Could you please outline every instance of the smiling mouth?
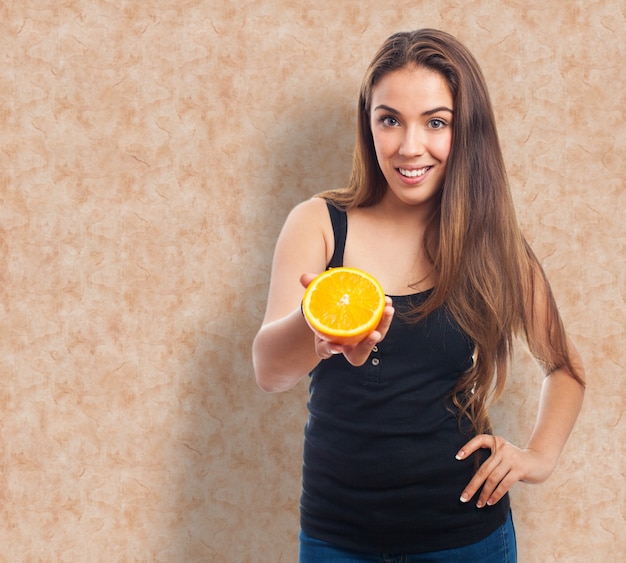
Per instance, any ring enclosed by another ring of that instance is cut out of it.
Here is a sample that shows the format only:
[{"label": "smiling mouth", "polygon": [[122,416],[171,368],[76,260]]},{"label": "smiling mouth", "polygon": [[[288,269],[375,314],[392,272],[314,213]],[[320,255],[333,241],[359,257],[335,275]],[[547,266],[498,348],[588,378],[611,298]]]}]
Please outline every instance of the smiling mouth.
[{"label": "smiling mouth", "polygon": [[398,168],[399,173],[403,176],[410,178],[414,178],[423,176],[427,172],[433,167],[428,166],[423,168],[410,170],[401,168]]}]

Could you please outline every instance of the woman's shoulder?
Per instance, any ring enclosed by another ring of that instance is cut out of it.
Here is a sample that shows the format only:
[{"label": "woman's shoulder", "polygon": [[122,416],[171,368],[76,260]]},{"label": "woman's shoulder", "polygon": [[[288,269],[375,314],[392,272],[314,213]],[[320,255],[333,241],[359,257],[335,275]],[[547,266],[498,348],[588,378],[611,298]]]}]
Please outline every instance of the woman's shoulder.
[{"label": "woman's shoulder", "polygon": [[313,210],[313,212],[319,212],[327,209],[328,200],[324,198],[317,195],[298,203],[293,209],[300,209]]},{"label": "woman's shoulder", "polygon": [[315,196],[296,205],[291,212],[288,220],[294,228],[302,232],[302,235],[308,236],[310,240],[321,236],[324,245],[325,265],[331,260],[334,250],[335,242],[335,238],[328,200],[319,196]]},{"label": "woman's shoulder", "polygon": [[298,223],[306,221],[309,224],[325,225],[328,221],[329,214],[326,200],[318,196],[314,196],[297,204],[290,212],[288,218],[289,221],[294,221]]},{"label": "woman's shoulder", "polygon": [[329,213],[326,202],[323,198],[317,197],[313,197],[309,199],[301,202],[291,209],[283,226],[279,241],[289,240],[298,247],[308,246],[315,243],[315,241],[320,241],[326,249],[332,246],[333,236],[332,226]]}]

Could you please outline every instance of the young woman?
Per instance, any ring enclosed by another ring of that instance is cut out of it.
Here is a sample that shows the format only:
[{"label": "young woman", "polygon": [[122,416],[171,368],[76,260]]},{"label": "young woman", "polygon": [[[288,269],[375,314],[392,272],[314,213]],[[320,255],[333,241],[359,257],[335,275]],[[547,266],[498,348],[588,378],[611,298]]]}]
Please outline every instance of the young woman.
[{"label": "young woman", "polygon": [[[383,44],[366,72],[359,97],[357,135],[352,177],[348,188],[323,193],[297,206],[288,217],[276,245],[266,316],[252,346],[257,385],[267,392],[285,391],[310,374],[309,419],[305,429],[300,546],[300,562],[436,561],[516,561],[515,539],[507,491],[518,481],[539,483],[551,475],[580,409],[584,386],[582,365],[563,328],[550,288],[541,267],[517,225],[487,89],[477,62],[462,44],[445,32],[425,29],[393,35]],[[343,346],[314,334],[299,311],[304,288],[323,269],[344,265],[359,268],[377,277],[389,298],[379,327],[355,346]],[[526,447],[519,448],[492,434],[487,411],[489,402],[501,393],[515,336],[523,337],[545,373],[537,422]]]}]

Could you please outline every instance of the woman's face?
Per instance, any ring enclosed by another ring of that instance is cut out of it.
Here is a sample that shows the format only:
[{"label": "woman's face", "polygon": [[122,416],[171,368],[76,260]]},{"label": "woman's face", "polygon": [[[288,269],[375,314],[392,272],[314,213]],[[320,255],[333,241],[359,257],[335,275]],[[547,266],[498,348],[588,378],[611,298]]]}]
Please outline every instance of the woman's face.
[{"label": "woman's face", "polygon": [[388,73],[373,87],[371,101],[370,122],[377,159],[388,185],[386,197],[394,197],[406,205],[432,204],[443,185],[452,139],[453,99],[447,81],[438,73],[422,67],[405,67],[399,70]]}]

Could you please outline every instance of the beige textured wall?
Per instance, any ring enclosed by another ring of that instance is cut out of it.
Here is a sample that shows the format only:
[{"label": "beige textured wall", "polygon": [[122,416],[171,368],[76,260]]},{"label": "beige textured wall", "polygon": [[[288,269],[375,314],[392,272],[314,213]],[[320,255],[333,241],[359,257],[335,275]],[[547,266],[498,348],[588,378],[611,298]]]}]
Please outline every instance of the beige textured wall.
[{"label": "beige textured wall", "polygon": [[[367,62],[382,39],[396,30],[435,25],[456,34],[475,52],[489,80],[521,222],[549,273],[565,319],[586,361],[590,385],[583,413],[555,475],[544,486],[517,486],[513,496],[522,562],[610,562],[626,560],[624,474],[625,264],[625,8],[623,0],[448,0],[444,1],[226,0],[8,0],[0,10],[0,562],[295,562],[301,437],[305,417],[306,383],[283,395],[265,395],[254,386],[249,346],[262,317],[274,240],[286,214],[295,203],[324,188],[344,184],[350,169],[356,92]],[[499,430],[520,444],[530,430],[541,376],[522,355],[515,364],[508,397],[493,413]]]}]

